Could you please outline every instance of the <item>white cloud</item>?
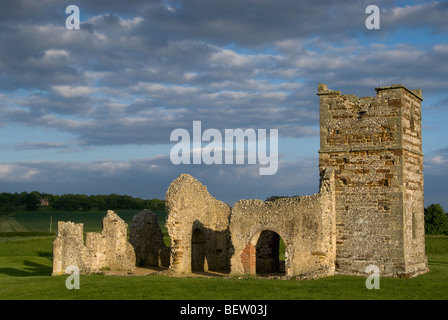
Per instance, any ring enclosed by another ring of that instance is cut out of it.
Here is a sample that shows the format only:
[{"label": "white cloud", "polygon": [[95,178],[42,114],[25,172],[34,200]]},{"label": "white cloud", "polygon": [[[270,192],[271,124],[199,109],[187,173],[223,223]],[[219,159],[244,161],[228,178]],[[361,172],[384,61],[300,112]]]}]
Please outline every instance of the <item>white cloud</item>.
[{"label": "white cloud", "polygon": [[438,154],[431,156],[425,158],[425,165],[428,165],[430,170],[439,169],[443,166],[448,164],[447,154],[446,149],[443,149],[438,151],[435,153],[441,152],[444,154]]},{"label": "white cloud", "polygon": [[421,11],[421,9],[427,6],[432,6],[436,5],[436,2],[434,2],[427,4],[407,5],[403,7],[398,7],[392,8],[390,11],[391,16],[392,14],[393,19],[402,19],[408,16],[413,15]]},{"label": "white cloud", "polygon": [[238,67],[247,65],[251,61],[249,57],[248,56],[243,54],[239,54],[231,50],[229,50],[225,49],[211,55],[210,58],[210,63],[212,63],[229,67]]},{"label": "white cloud", "polygon": [[448,43],[444,43],[446,44],[437,44],[433,46],[434,51],[437,53],[448,54]]},{"label": "white cloud", "polygon": [[97,89],[86,86],[81,86],[59,85],[55,85],[50,88],[54,91],[59,95],[65,98],[70,98],[79,97],[83,96],[90,95],[97,91]]},{"label": "white cloud", "polygon": [[117,161],[109,160],[105,160],[101,161],[96,161],[86,166],[85,170],[90,172],[94,171],[99,172],[103,175],[108,176],[113,176],[119,172],[123,172],[128,170],[131,168],[131,164],[128,162]]},{"label": "white cloud", "polygon": [[440,165],[440,164],[444,164],[448,161],[441,156],[439,155],[437,156],[432,157],[434,158],[429,158],[427,161],[433,164]]},{"label": "white cloud", "polygon": [[49,49],[45,51],[43,59],[50,61],[54,59],[62,59],[67,60],[70,56],[69,52],[67,50],[53,49]]},{"label": "white cloud", "polygon": [[0,180],[8,182],[24,182],[32,180],[41,172],[37,169],[32,167],[23,166],[19,164],[0,164]]}]

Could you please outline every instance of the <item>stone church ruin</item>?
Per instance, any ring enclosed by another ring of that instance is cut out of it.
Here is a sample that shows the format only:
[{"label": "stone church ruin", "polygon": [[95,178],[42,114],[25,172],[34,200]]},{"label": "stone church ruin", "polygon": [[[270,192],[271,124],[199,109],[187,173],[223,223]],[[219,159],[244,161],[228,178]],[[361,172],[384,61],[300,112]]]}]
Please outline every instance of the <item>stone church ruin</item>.
[{"label": "stone church ruin", "polygon": [[[84,245],[82,226],[63,222],[58,223],[58,236],[54,242],[53,257],[53,274],[63,274],[69,264],[77,265],[83,273],[98,272],[103,268],[114,270],[131,270],[140,266],[155,266],[167,268],[167,274],[189,274],[197,272],[224,272],[231,276],[269,274],[278,274],[293,278],[313,278],[336,275],[366,275],[366,266],[373,265],[379,268],[381,276],[410,277],[429,271],[425,252],[421,108],[422,90],[410,90],[402,85],[375,88],[377,96],[360,98],[354,95],[343,95],[338,91],[329,90],[326,85],[318,84],[318,90],[320,115],[319,192],[311,196],[273,197],[266,200],[240,200],[231,207],[210,195],[205,186],[188,174],[183,174],[173,181],[167,191],[165,200],[167,213],[166,225],[171,241],[171,247],[166,247],[156,216],[146,209],[135,216],[127,239],[127,225],[111,210],[103,221],[103,233],[87,233]],[[284,257],[280,258],[280,243],[284,248]]]}]

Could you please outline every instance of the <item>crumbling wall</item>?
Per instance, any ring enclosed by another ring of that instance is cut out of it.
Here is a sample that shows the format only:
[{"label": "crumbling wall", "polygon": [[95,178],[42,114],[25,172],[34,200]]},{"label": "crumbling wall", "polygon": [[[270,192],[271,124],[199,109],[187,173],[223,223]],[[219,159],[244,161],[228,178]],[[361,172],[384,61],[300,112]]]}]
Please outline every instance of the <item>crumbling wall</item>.
[{"label": "crumbling wall", "polygon": [[328,276],[334,274],[335,248],[335,222],[334,199],[334,184],[332,168],[322,173],[321,180],[320,192],[312,196],[290,197],[281,197],[272,201],[252,200],[239,200],[233,208],[230,223],[231,242],[234,248],[234,253],[231,259],[231,274],[237,275],[244,274],[255,274],[257,265],[257,244],[262,232],[268,230],[277,233],[283,240],[285,244],[285,272],[286,276],[306,275],[311,276]]},{"label": "crumbling wall", "polygon": [[127,224],[114,212],[109,210],[106,215],[102,220],[102,233],[86,233],[86,241],[84,246],[83,235],[83,223],[76,224],[72,222],[58,221],[58,234],[53,243],[53,275],[57,275],[64,274],[67,267],[71,265],[77,266],[81,273],[98,273],[103,269],[107,269],[115,271],[130,271],[135,269],[135,254],[134,249],[131,244],[127,241]]},{"label": "crumbling wall", "polygon": [[170,269],[176,273],[190,273],[194,271],[219,270],[228,270],[230,265],[230,244],[229,225],[230,207],[222,202],[217,200],[208,193],[207,188],[190,175],[182,174],[172,182],[167,191],[166,196],[167,219],[166,224],[171,240],[171,246]]},{"label": "crumbling wall", "polygon": [[157,216],[149,210],[145,209],[136,214],[133,218],[133,222],[130,229],[130,236],[129,241],[133,246],[135,250],[137,266],[154,266],[167,267],[169,266],[170,252],[170,248],[165,245],[163,237],[163,234],[159,225]]},{"label": "crumbling wall", "polygon": [[64,274],[67,267],[71,265],[76,265],[84,274],[89,266],[85,262],[86,258],[85,258],[87,249],[84,245],[83,236],[83,223],[77,224],[71,222],[58,221],[58,234],[53,243],[53,275]]}]

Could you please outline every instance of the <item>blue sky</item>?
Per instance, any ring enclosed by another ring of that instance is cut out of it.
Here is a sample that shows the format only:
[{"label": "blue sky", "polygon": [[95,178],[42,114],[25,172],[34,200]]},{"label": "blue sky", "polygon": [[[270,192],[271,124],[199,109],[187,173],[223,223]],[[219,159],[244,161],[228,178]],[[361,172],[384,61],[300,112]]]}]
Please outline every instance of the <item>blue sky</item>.
[{"label": "blue sky", "polygon": [[[266,198],[272,195],[299,195],[316,193],[318,185],[319,122],[317,84],[324,83],[331,89],[359,96],[373,96],[377,87],[400,83],[411,89],[423,89],[423,149],[425,156],[425,204],[440,203],[448,210],[446,183],[448,176],[448,130],[446,124],[448,117],[448,4],[444,1],[285,1],[252,0],[128,1],[103,0],[63,2],[59,1],[3,0],[0,17],[0,192],[40,191],[49,193],[124,194],[146,198],[163,198],[170,183],[181,173],[189,173],[206,185],[213,196],[230,204],[242,198]],[[229,129],[246,128],[279,130],[279,170],[274,176],[259,176],[258,165],[173,165],[170,161],[170,133],[177,128],[192,129],[193,120],[201,120],[203,128]],[[79,30],[67,30],[65,8],[71,3],[80,8],[81,24]],[[380,8],[380,30],[367,30],[365,8],[372,3]]]}]

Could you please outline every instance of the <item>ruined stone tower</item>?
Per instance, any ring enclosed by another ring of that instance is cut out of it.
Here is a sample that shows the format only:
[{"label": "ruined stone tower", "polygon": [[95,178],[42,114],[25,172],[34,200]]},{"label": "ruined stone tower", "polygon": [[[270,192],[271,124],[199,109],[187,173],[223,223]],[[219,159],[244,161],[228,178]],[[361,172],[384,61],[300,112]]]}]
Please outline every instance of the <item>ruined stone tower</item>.
[{"label": "ruined stone tower", "polygon": [[[182,174],[170,184],[165,197],[167,214],[166,226],[171,240],[171,249],[164,246],[162,233],[152,227],[158,226],[157,219],[143,212],[135,217],[130,240],[134,246],[127,242],[127,225],[111,210],[103,221],[103,233],[87,234],[84,246],[82,225],[59,223],[58,236],[53,244],[53,274],[62,274],[67,265],[77,264],[83,273],[96,272],[105,267],[121,270],[132,270],[136,264],[169,266],[170,272],[184,274],[211,271],[228,272],[232,275],[252,275],[266,273],[283,274],[288,277],[315,278],[340,274],[365,276],[369,265],[375,265],[382,276],[412,277],[427,271],[428,267],[425,251],[421,109],[421,90],[410,90],[402,85],[376,88],[377,96],[360,98],[327,89],[327,85],[319,84],[317,93],[320,100],[320,144],[319,159],[320,181],[319,193],[310,196],[272,197],[264,201],[255,199],[243,199],[230,206],[212,197],[205,186],[188,174]],[[284,260],[280,261],[280,237],[284,245]]]},{"label": "ruined stone tower", "polygon": [[341,95],[339,91],[328,90],[327,85],[319,84],[317,93],[320,99],[320,138],[319,169],[334,168],[335,177],[336,225],[336,274],[365,274],[366,267],[370,264],[376,265],[383,276],[414,276],[427,270],[427,261],[425,253],[423,184],[423,163],[421,125],[421,90],[410,90],[402,85],[376,88],[377,93],[375,97],[359,98],[353,95]]}]

